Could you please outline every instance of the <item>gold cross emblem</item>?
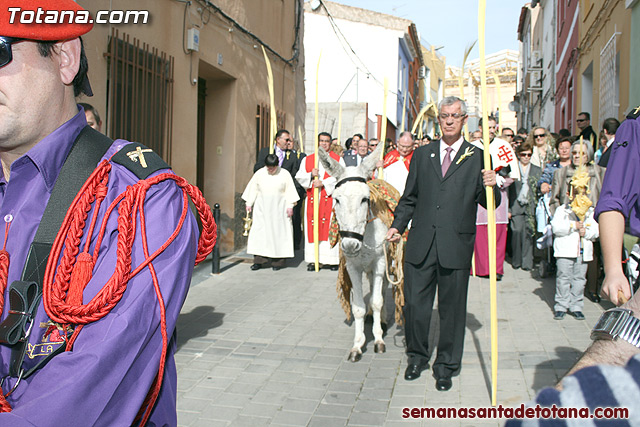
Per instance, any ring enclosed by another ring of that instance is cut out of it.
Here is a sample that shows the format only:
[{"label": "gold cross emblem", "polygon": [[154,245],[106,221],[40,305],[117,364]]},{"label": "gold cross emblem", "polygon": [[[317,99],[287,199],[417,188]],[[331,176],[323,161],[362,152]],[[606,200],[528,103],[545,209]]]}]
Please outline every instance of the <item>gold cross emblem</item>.
[{"label": "gold cross emblem", "polygon": [[640,112],[640,106],[639,106],[635,109],[634,114],[639,114]]},{"label": "gold cross emblem", "polygon": [[140,163],[143,168],[147,168],[147,164],[143,153],[148,152],[152,152],[152,150],[150,149],[144,149],[144,150],[139,146],[138,146],[135,151],[128,152],[127,155],[130,159],[131,161],[136,162],[140,161]]}]

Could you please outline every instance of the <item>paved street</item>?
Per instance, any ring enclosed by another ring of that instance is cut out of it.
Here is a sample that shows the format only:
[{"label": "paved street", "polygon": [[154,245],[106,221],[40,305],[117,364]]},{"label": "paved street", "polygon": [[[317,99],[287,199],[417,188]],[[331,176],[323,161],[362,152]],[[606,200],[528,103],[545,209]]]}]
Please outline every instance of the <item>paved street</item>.
[{"label": "paved street", "polygon": [[[369,322],[366,347],[361,362],[351,363],[346,360],[353,338],[353,326],[348,325],[336,297],[335,285],[337,273],[326,270],[311,274],[299,258],[289,264],[295,266],[276,272],[269,269],[252,272],[246,259],[236,256],[223,261],[221,275],[210,276],[211,262],[206,262],[195,271],[191,290],[178,321],[178,423],[182,426],[258,426],[262,425],[357,426],[433,425],[444,426],[501,425],[501,420],[402,420],[402,407],[488,407],[491,403],[491,371],[489,283],[488,279],[470,278],[465,351],[461,375],[453,378],[453,388],[447,392],[436,392],[430,371],[425,371],[417,381],[407,382],[403,377],[406,361],[403,349],[403,329],[393,323],[391,292],[386,299],[389,324],[385,337],[387,353],[374,354]],[[541,387],[555,384],[590,343],[589,330],[608,303],[595,304],[585,299],[586,322],[569,317],[559,321],[553,320],[554,279],[534,279],[530,272],[514,271],[505,263],[505,278],[498,285],[498,321],[499,337],[498,404],[513,407],[532,398]]]}]

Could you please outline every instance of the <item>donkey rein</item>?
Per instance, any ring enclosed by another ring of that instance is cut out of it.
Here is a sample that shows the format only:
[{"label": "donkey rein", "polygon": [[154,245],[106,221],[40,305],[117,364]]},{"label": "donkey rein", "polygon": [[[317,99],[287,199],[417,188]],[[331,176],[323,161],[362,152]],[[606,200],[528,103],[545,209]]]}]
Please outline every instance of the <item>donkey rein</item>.
[{"label": "donkey rein", "polygon": [[389,243],[388,241],[384,240],[383,243],[387,243],[383,246],[385,259],[385,274],[388,281],[393,285],[399,285],[403,281],[404,277],[402,262],[401,263],[404,243],[404,239],[402,237],[397,244],[394,256],[393,257],[396,261],[396,273],[397,281],[392,280],[390,277],[390,264],[387,252],[387,247]]}]

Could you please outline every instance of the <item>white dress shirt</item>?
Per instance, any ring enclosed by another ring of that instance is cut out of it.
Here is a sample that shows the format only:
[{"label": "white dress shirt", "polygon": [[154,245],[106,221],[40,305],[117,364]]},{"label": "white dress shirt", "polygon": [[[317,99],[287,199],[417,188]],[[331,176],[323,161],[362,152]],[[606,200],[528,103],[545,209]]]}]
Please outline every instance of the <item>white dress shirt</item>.
[{"label": "white dress shirt", "polygon": [[465,139],[461,136],[457,141],[450,146],[446,144],[443,140],[440,140],[440,164],[442,165],[444,158],[446,154],[446,148],[450,147],[452,150],[450,154],[451,161],[452,160],[453,160],[460,149],[462,144],[464,140]]}]

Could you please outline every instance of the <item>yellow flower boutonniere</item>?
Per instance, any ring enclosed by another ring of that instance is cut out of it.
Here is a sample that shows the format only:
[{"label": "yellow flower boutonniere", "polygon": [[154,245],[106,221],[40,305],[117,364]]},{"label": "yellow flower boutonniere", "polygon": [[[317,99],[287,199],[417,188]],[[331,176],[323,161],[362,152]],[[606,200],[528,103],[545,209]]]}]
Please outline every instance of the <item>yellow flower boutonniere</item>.
[{"label": "yellow flower boutonniere", "polygon": [[460,163],[466,158],[474,154],[474,148],[472,147],[467,147],[467,148],[463,154],[462,154],[458,160],[457,159],[456,165]]}]

